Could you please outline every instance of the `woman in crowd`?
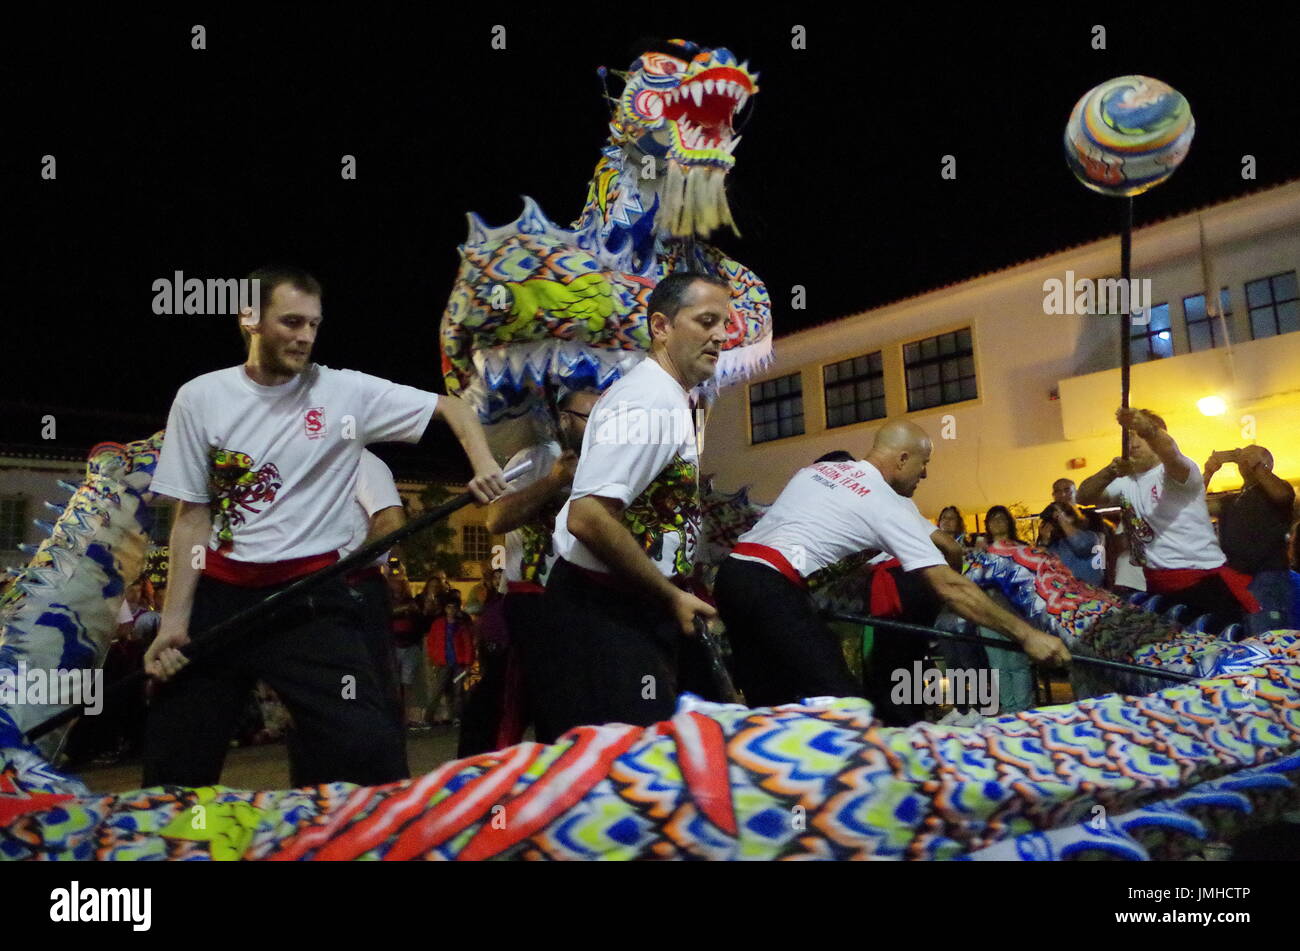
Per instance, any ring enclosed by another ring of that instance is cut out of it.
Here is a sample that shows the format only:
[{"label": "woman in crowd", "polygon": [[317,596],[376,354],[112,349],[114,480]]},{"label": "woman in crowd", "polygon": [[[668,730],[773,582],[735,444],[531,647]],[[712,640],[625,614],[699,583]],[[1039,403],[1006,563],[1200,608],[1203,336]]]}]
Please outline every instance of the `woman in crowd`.
[{"label": "woman in crowd", "polygon": [[1052,524],[1051,539],[1047,549],[1058,558],[1075,577],[1088,584],[1098,586],[1102,584],[1105,571],[1105,548],[1101,534],[1089,529],[1087,520],[1076,507],[1067,503],[1054,503],[1046,509],[1044,524]]},{"label": "woman in crowd", "polygon": [[939,530],[949,535],[964,548],[969,548],[969,543],[965,533],[964,517],[956,506],[950,505],[941,510],[936,523]]}]

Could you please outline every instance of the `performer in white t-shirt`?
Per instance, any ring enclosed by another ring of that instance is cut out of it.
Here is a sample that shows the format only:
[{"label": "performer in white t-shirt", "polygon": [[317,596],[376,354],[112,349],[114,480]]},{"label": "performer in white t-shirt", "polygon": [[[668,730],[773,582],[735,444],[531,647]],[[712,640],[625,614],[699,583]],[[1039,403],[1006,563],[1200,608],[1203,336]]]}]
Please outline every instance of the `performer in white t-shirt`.
[{"label": "performer in white t-shirt", "polygon": [[1168,432],[1165,421],[1150,410],[1120,408],[1115,416],[1127,431],[1128,459],[1117,458],[1081,484],[1078,495],[1081,502],[1116,502],[1120,505],[1132,561],[1143,568],[1149,592],[1165,595],[1192,608],[1194,616],[1210,612],[1231,620],[1258,610],[1258,603],[1248,590],[1251,577],[1231,569],[1218,542],[1207,508],[1205,484],[1197,464],[1183,453]]},{"label": "performer in white t-shirt", "polygon": [[186,661],[179,648],[218,622],[260,602],[293,581],[335,562],[354,534],[358,468],[365,444],[384,441],[419,442],[432,417],[447,422],[465,449],[476,474],[469,486],[479,501],[492,501],[506,486],[474,413],[459,401],[350,370],[334,370],[309,361],[321,318],[321,288],[313,276],[297,269],[265,268],[249,276],[261,284],[258,307],[239,314],[249,349],[246,364],[202,375],[181,387],[172,406],[152,491],[180,500],[170,540],[170,588],[159,633],[146,655],[146,671],[162,683],[150,708],[144,762],[144,784],[210,785],[218,782],[226,748],[251,684],[260,678],[276,689],[293,716],[302,754],[299,777],[304,784],[344,780],[370,785],[404,777],[402,740],[389,712],[359,625],[364,623],[343,580],[320,589],[306,606],[280,613],[270,629],[243,646],[222,651],[177,679]]},{"label": "performer in white t-shirt", "polygon": [[805,585],[808,575],[859,552],[876,549],[898,559],[904,572],[919,571],[941,600],[959,615],[1003,633],[1018,642],[1035,662],[1053,664],[1069,662],[1069,652],[1060,641],[996,605],[975,585],[952,568],[937,545],[941,533],[920,515],[910,497],[925,475],[933,447],[924,430],[909,421],[887,422],[877,433],[865,460],[821,463],[799,470],[754,528],[744,534],[720,568],[713,588],[736,664],[737,685],[751,706],[798,702],[805,697],[856,695],[860,689],[847,667],[837,636],[822,622]]},{"label": "performer in white t-shirt", "polygon": [[520,450],[507,464],[507,471],[527,461],[532,466],[512,484],[510,491],[490,505],[485,523],[492,534],[505,533],[505,575],[507,590],[503,605],[509,642],[506,658],[504,701],[494,749],[520,742],[530,720],[538,742],[554,742],[563,730],[548,721],[546,696],[554,691],[569,689],[564,668],[558,664],[550,640],[546,611],[545,582],[556,557],[552,541],[557,514],[568,499],[587,423],[601,393],[595,388],[568,391],[558,400],[559,442],[548,441]]},{"label": "performer in white t-shirt", "polygon": [[679,640],[693,635],[695,619],[716,617],[715,608],[686,590],[686,580],[692,570],[700,518],[697,433],[689,391],[713,375],[724,340],[730,300],[728,287],[714,278],[676,273],[662,279],[646,304],[652,341],[650,355],[605,391],[594,408],[586,430],[570,496],[557,517],[554,538],[556,559],[546,587],[556,653],[566,658],[566,689],[546,697],[548,721],[563,730],[578,725],[618,722],[647,725],[672,716],[679,687]]}]

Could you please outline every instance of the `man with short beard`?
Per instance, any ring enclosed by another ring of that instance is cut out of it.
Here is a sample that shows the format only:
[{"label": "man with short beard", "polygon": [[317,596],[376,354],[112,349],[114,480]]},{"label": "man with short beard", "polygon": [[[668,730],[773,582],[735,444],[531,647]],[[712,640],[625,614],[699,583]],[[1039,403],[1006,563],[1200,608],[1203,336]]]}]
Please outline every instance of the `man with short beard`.
[{"label": "man with short beard", "polygon": [[1081,503],[1117,502],[1121,508],[1133,563],[1143,567],[1148,592],[1165,595],[1192,608],[1194,614],[1212,613],[1233,621],[1260,608],[1248,589],[1250,577],[1230,568],[1214,532],[1207,507],[1205,486],[1197,465],[1179,449],[1162,418],[1149,410],[1120,408],[1115,416],[1127,433],[1129,459],[1118,458],[1083,482],[1077,495]]},{"label": "man with short beard", "polygon": [[[854,696],[859,691],[836,637],[819,616],[807,589],[807,576],[859,552],[874,550],[889,554],[910,578],[919,577],[932,594],[960,616],[1000,632],[1020,644],[1033,661],[1052,665],[1068,662],[1070,655],[1063,643],[995,604],[973,583],[954,570],[950,557],[960,566],[961,550],[920,515],[910,497],[925,476],[933,445],[924,430],[909,421],[896,420],[882,425],[865,460],[817,463],[798,472],[753,529],[743,535],[716,575],[715,594],[736,663],[737,684],[751,706],[766,706],[796,702],[811,696]],[[890,709],[887,696],[872,697],[882,716]],[[886,659],[879,683],[887,684],[893,663]]]},{"label": "man with short beard", "polygon": [[277,616],[270,627],[177,677],[189,661],[179,650],[196,635],[337,561],[355,528],[352,511],[362,449],[373,441],[420,442],[434,417],[449,424],[475,469],[469,490],[484,503],[504,492],[505,482],[474,413],[460,401],[349,370],[334,370],[309,361],[322,318],[320,284],[307,272],[291,268],[265,268],[249,276],[260,284],[258,307],[241,309],[240,326],[249,347],[245,364],[206,374],[181,386],[170,410],[164,444],[151,489],[179,501],[170,541],[170,590],[157,636],[145,657],[146,672],[162,683],[150,705],[144,753],[144,785],[216,785],[241,706],[258,678],[268,683],[289,707],[299,738],[295,780],[306,786],[339,780],[374,786],[406,777],[402,737],[388,705],[353,595],[341,578],[317,590],[308,601]]},{"label": "man with short beard", "polygon": [[731,292],[723,281],[702,275],[672,274],[661,280],[646,302],[651,343],[650,355],[610,387],[596,403],[582,445],[569,499],[557,517],[554,541],[557,557],[546,586],[555,647],[565,659],[564,691],[553,691],[547,716],[555,729],[613,722],[648,725],[674,715],[683,638],[694,637],[696,618],[712,619],[716,609],[687,591],[700,527],[699,445],[689,393],[714,375],[726,335]]}]

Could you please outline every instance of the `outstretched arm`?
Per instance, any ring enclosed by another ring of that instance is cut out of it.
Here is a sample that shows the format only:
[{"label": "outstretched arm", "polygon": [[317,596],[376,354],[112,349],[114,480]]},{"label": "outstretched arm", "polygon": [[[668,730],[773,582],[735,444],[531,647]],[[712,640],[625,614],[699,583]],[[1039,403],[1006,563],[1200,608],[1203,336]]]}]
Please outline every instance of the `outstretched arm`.
[{"label": "outstretched arm", "polygon": [[491,503],[486,514],[486,528],[493,534],[505,534],[537,519],[544,508],[549,504],[562,501],[567,495],[576,468],[577,454],[569,450],[563,453],[548,473],[525,487],[508,492]]},{"label": "outstretched arm", "polygon": [[1079,503],[1087,505],[1097,505],[1106,501],[1105,490],[1114,480],[1124,473],[1126,468],[1125,460],[1117,456],[1105,467],[1083,481],[1079,486],[1077,496]]},{"label": "outstretched arm", "polygon": [[468,487],[479,502],[489,503],[506,492],[507,485],[501,470],[489,449],[483,429],[475,413],[463,401],[453,396],[445,395],[438,398],[433,418],[444,421],[452,430],[467,455],[474,473]]},{"label": "outstretched arm", "polygon": [[1029,657],[1036,662],[1050,666],[1068,664],[1070,660],[1069,651],[1059,639],[1036,629],[1022,619],[998,606],[971,581],[945,566],[932,566],[922,570],[926,580],[950,608],[961,617],[1004,634],[1021,645]]}]

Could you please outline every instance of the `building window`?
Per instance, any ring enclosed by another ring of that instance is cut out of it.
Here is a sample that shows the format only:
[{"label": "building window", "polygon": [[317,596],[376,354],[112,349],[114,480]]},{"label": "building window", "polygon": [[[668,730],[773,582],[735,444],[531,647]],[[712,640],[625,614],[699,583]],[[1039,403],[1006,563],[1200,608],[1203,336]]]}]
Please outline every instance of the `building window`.
[{"label": "building window", "polygon": [[26,500],[22,498],[0,499],[0,550],[7,551],[17,550],[19,545],[25,540],[27,523],[26,510]]},{"label": "building window", "polygon": [[1245,285],[1247,304],[1249,310],[1252,338],[1257,339],[1300,330],[1300,301],[1298,297],[1296,271],[1291,271],[1248,282]]},{"label": "building window", "polygon": [[796,373],[776,379],[750,385],[751,442],[755,444],[804,433],[804,414],[802,396],[801,373]]},{"label": "building window", "polygon": [[462,553],[467,560],[480,561],[489,559],[491,555],[491,536],[486,527],[482,525],[463,525],[462,530]]},{"label": "building window", "polygon": [[960,330],[904,345],[904,359],[907,389],[908,410],[912,411],[976,398],[977,392],[970,328]]},{"label": "building window", "polygon": [[[1189,341],[1189,348],[1192,353],[1222,346],[1227,342],[1224,336],[1224,326],[1217,317],[1207,313],[1204,293],[1182,299]],[[1223,287],[1220,292],[1220,310],[1225,318],[1231,315],[1229,291]]]},{"label": "building window", "polygon": [[1139,363],[1173,356],[1173,345],[1169,317],[1169,306],[1167,302],[1152,306],[1149,310],[1149,321],[1144,324],[1137,323],[1142,312],[1134,312],[1130,330],[1130,363]]},{"label": "building window", "polygon": [[175,509],[171,503],[160,503],[149,506],[152,519],[149,535],[152,544],[156,546],[168,547]]},{"label": "building window", "polygon": [[823,369],[827,427],[831,428],[886,417],[882,355],[880,351],[848,359],[827,366]]}]

